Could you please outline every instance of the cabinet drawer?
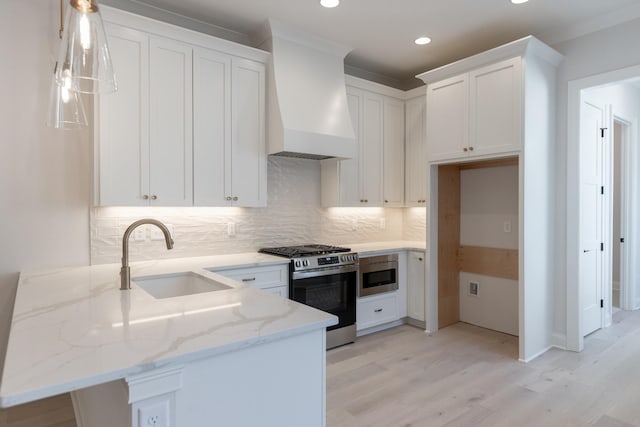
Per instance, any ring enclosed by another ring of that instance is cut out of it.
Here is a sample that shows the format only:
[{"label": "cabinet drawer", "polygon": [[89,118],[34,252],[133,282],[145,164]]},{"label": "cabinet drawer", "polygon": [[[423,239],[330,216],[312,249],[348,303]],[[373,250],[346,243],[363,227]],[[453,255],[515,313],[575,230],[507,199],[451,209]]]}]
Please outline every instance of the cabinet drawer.
[{"label": "cabinet drawer", "polygon": [[276,286],[278,287],[262,288],[265,292],[266,292],[279,296],[283,298],[288,298],[288,286]]},{"label": "cabinet drawer", "polygon": [[260,267],[239,269],[217,270],[215,272],[244,284],[253,286],[261,289],[268,288],[272,288],[282,286],[288,287],[288,273],[289,275],[288,265],[283,265],[281,266]]},{"label": "cabinet drawer", "polygon": [[399,318],[398,313],[397,292],[393,292],[388,295],[378,296],[372,298],[360,299],[357,306],[357,329],[360,330],[397,320]]}]

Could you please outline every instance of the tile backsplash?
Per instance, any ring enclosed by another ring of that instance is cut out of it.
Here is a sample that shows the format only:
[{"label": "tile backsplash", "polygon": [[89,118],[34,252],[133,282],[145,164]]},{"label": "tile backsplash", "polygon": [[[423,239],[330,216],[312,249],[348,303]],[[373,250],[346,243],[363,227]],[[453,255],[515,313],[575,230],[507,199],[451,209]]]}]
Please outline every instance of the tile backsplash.
[{"label": "tile backsplash", "polygon": [[[425,208],[324,208],[320,206],[320,162],[311,160],[276,157],[270,157],[268,161],[268,206],[264,208],[208,208],[196,207],[182,208],[98,207],[91,209],[91,264],[116,263],[120,261],[123,232],[131,222],[144,217],[153,217],[173,227],[174,250],[167,251],[163,241],[150,240],[153,226],[147,226],[146,241],[130,240],[130,257],[131,261],[153,259],[213,255],[255,251],[261,247],[288,245],[311,242],[337,245],[375,241],[408,240],[425,240]],[[235,228],[235,236],[228,235],[228,228]]]}]

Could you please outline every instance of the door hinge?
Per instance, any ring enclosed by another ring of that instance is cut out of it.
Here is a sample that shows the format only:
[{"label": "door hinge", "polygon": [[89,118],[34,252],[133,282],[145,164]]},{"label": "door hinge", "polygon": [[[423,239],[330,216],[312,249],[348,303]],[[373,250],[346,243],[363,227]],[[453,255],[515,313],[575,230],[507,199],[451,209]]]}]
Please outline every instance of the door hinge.
[{"label": "door hinge", "polygon": [[620,238],[620,242],[623,243],[624,243],[624,238],[622,238],[624,237]]},{"label": "door hinge", "polygon": [[600,307],[603,308],[604,307],[604,303],[602,298],[600,301]]},{"label": "door hinge", "polygon": [[605,130],[609,129],[605,127],[601,128],[600,127],[601,134],[601,138],[604,138],[605,134]]},{"label": "door hinge", "polygon": [[601,251],[604,251],[604,243],[601,243],[600,246]]},{"label": "door hinge", "polygon": [[604,186],[601,186],[601,195],[604,195]]}]

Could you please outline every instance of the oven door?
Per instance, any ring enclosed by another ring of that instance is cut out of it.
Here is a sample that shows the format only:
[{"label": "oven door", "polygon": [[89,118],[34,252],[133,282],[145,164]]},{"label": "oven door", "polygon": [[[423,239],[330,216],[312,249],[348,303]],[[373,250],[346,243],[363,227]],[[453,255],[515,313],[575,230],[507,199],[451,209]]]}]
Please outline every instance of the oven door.
[{"label": "oven door", "polygon": [[358,270],[357,266],[343,266],[293,273],[290,285],[290,298],[296,301],[335,315],[339,318],[339,324],[326,328],[330,330],[356,324],[356,301]]}]

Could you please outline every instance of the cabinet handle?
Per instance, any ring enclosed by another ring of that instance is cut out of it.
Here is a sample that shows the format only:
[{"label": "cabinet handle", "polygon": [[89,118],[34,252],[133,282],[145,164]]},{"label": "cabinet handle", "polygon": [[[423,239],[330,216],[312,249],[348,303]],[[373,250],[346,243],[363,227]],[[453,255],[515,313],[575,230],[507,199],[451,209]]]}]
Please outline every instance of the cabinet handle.
[{"label": "cabinet handle", "polygon": [[473,151],[474,149],[471,145],[469,148],[469,151]]},{"label": "cabinet handle", "polygon": [[236,195],[234,198],[233,196],[233,201],[238,201],[238,197]]},{"label": "cabinet handle", "polygon": [[467,146],[466,148],[465,146],[463,149],[464,152],[467,152],[468,150]]},{"label": "cabinet handle", "polygon": [[377,309],[375,309],[374,312],[378,313],[383,311],[383,309],[381,308]]},{"label": "cabinet handle", "polygon": [[151,198],[153,200],[157,200],[158,196],[157,198],[157,195],[152,195]]},{"label": "cabinet handle", "polygon": [[244,278],[243,277],[242,282],[249,282],[254,281],[257,279],[254,277],[250,277],[252,278]]},{"label": "cabinet handle", "polygon": [[145,194],[145,196],[144,194],[142,198],[145,200],[148,200],[149,198],[149,196]]}]

